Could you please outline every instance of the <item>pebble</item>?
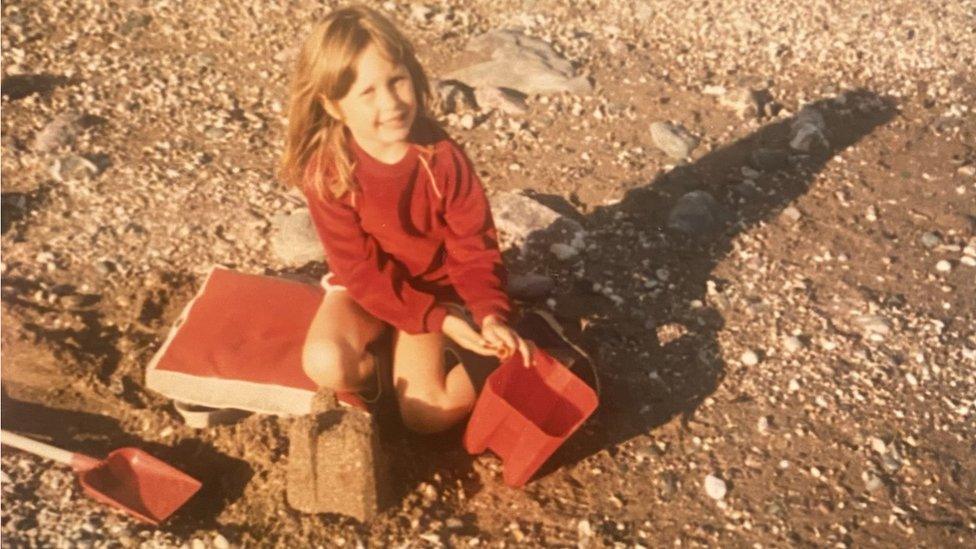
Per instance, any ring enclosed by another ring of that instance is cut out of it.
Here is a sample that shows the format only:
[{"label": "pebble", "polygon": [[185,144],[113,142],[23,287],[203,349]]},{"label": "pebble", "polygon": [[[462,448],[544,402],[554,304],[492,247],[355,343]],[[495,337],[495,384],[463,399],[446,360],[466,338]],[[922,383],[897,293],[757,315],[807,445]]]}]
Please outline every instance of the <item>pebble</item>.
[{"label": "pebble", "polygon": [[874,222],[878,220],[877,210],[874,205],[870,205],[867,209],[865,215],[865,219],[870,222]]},{"label": "pebble", "polygon": [[967,255],[960,258],[960,263],[970,267],[976,267],[976,257],[971,256]]},{"label": "pebble", "polygon": [[880,438],[876,437],[872,437],[870,441],[871,446],[872,450],[879,454],[883,454],[887,453],[887,444]]},{"label": "pebble", "polygon": [[952,267],[951,263],[946,260],[941,260],[937,262],[935,267],[938,272],[946,273],[951,271]]},{"label": "pebble", "polygon": [[727,492],[727,487],[725,482],[717,477],[709,474],[704,478],[704,487],[707,495],[714,500],[719,500],[723,499]]},{"label": "pebble", "polygon": [[587,538],[592,537],[593,531],[589,521],[585,519],[583,519],[578,522],[577,527],[577,531],[580,538]]},{"label": "pebble", "polygon": [[795,223],[799,221],[802,217],[802,213],[796,208],[792,206],[788,206],[782,211],[781,216],[786,220],[791,223]]},{"label": "pebble", "polygon": [[932,232],[927,232],[922,233],[919,237],[919,241],[925,248],[932,249],[938,246],[942,242],[939,236]]},{"label": "pebble", "polygon": [[792,335],[783,337],[783,349],[789,353],[795,353],[801,350],[804,346],[804,345],[801,339]]},{"label": "pebble", "polygon": [[219,533],[214,536],[213,542],[213,547],[216,549],[230,549],[230,544],[226,538],[221,534]]},{"label": "pebble", "polygon": [[759,356],[755,351],[751,350],[747,350],[741,354],[740,361],[744,366],[756,366],[759,362]]},{"label": "pebble", "polygon": [[688,132],[683,126],[666,122],[653,122],[650,127],[651,138],[656,147],[673,159],[680,160],[688,157],[698,144],[699,140]]},{"label": "pebble", "polygon": [[883,483],[882,479],[872,473],[867,473],[867,472],[862,475],[865,484],[865,488],[870,492],[874,492],[883,487]]},{"label": "pebble", "polygon": [[550,252],[562,261],[569,260],[578,255],[578,249],[572,246],[564,243],[553,243],[550,247]]}]

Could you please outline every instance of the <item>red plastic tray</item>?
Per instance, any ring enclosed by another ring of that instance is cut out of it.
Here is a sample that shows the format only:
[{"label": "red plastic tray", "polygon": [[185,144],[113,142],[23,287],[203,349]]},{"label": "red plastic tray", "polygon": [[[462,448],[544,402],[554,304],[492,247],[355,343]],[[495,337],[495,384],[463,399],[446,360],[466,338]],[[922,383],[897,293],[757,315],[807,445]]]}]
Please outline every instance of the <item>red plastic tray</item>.
[{"label": "red plastic tray", "polygon": [[533,351],[533,364],[529,369],[523,366],[521,356],[517,354],[504,363],[489,376],[468,422],[463,441],[466,450],[472,454],[478,454],[490,449],[502,459],[504,466],[503,478],[506,484],[515,487],[522,486],[555,451],[594,411],[598,404],[597,394],[586,383],[540,348]]}]

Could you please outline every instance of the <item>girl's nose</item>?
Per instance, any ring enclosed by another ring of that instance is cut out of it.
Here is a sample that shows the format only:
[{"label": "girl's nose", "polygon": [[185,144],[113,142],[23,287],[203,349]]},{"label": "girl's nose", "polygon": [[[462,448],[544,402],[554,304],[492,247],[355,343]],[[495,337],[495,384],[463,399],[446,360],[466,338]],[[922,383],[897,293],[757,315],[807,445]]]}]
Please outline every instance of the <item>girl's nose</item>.
[{"label": "girl's nose", "polygon": [[381,108],[398,107],[402,101],[400,99],[396,93],[395,89],[384,88],[379,94],[378,103]]}]

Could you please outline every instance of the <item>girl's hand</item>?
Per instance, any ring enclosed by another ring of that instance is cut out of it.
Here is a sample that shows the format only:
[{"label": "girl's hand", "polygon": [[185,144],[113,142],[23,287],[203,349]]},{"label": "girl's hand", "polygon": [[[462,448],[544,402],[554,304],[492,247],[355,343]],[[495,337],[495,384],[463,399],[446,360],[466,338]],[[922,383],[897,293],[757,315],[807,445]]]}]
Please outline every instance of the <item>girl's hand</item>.
[{"label": "girl's hand", "polygon": [[486,356],[496,356],[497,350],[491,345],[474,329],[463,319],[449,313],[444,319],[441,331],[462,347],[476,353]]},{"label": "girl's hand", "polygon": [[505,360],[517,351],[522,355],[523,365],[527,368],[531,366],[531,344],[523,339],[511,328],[496,315],[488,315],[482,321],[482,336],[489,346],[493,347],[500,359]]}]

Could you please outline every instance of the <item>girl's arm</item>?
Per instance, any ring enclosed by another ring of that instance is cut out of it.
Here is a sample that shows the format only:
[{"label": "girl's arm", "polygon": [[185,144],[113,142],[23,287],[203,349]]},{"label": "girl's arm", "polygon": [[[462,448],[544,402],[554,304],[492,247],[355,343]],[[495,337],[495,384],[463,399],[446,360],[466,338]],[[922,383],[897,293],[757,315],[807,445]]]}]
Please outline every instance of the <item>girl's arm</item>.
[{"label": "girl's arm", "polygon": [[446,265],[452,284],[467,306],[480,327],[487,316],[494,315],[507,323],[511,307],[506,291],[507,274],[497,242],[497,234],[493,221],[489,204],[482,185],[469,159],[458,145],[451,140],[451,161],[444,172],[444,215],[448,228],[445,244],[447,253]]},{"label": "girl's arm", "polygon": [[338,277],[338,282],[346,287],[357,303],[374,316],[408,333],[440,332],[447,312],[446,308],[436,303],[434,296],[414,289],[408,282],[409,276],[404,266],[386,253],[375,239],[362,230],[358,215],[352,207],[339,200],[328,201],[306,196],[312,218],[323,245],[330,268]]}]

